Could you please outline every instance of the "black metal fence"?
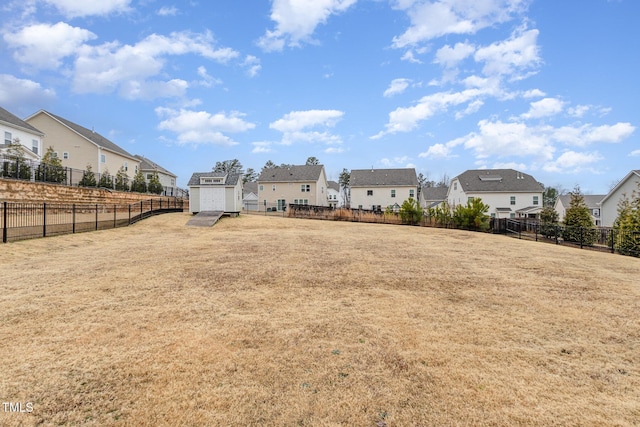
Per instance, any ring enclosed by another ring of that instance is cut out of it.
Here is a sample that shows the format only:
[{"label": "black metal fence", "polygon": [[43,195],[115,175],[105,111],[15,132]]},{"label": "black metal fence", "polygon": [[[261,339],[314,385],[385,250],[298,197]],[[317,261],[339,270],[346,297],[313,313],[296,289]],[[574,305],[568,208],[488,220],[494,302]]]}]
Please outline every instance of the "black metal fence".
[{"label": "black metal fence", "polygon": [[[60,166],[53,166],[45,163],[37,162],[13,156],[0,155],[0,178],[9,178],[30,181],[64,185],[69,186],[82,186],[83,179],[85,175],[85,171],[83,170]],[[101,188],[118,189],[116,175],[96,173],[94,172],[96,182]],[[163,186],[163,192],[159,196],[172,197],[188,197],[188,191],[177,187]],[[126,185],[130,185],[129,181]]]},{"label": "black metal fence", "polygon": [[2,231],[2,243],[6,242],[74,233],[107,229],[126,226],[153,215],[172,212],[183,212],[184,202],[182,198],[157,198],[126,205],[86,204],[21,203],[0,202],[0,227]]}]

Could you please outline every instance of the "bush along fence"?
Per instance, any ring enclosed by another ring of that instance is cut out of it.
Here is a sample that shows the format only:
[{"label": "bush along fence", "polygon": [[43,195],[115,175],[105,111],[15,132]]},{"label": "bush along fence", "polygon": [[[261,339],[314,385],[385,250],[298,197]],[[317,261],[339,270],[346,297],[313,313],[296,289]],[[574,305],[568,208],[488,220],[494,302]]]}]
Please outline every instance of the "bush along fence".
[{"label": "bush along fence", "polygon": [[164,213],[175,212],[183,212],[184,202],[179,198],[155,198],[127,205],[85,204],[14,203],[10,202],[0,202],[0,227],[2,231],[2,243],[6,242],[59,235],[115,228],[127,226],[147,217]]},{"label": "bush along fence", "polygon": [[408,217],[400,212],[340,208],[336,209],[324,206],[300,205],[291,204],[288,209],[288,217],[328,220],[391,224],[399,224],[480,231],[507,235],[515,238],[532,240],[620,254],[640,257],[640,230],[634,231],[620,231],[610,228],[590,227],[567,227],[560,224],[547,224],[529,219],[500,219],[485,217],[486,221],[479,223],[457,221],[453,216],[423,215],[419,220]]},{"label": "bush along fence", "polygon": [[[132,180],[126,176],[96,173],[89,171],[77,169],[33,161],[18,157],[4,155],[0,155],[0,178],[8,178],[29,181],[74,186],[96,187],[122,191],[135,191],[131,188]],[[173,197],[188,197],[188,191],[180,188],[163,186],[162,191],[158,192],[160,196]]]}]

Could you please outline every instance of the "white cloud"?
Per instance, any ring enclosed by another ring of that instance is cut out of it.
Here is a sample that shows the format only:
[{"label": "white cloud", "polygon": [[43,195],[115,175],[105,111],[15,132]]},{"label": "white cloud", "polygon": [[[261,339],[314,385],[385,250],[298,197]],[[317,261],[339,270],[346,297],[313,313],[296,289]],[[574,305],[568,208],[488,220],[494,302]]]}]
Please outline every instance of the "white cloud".
[{"label": "white cloud", "polygon": [[530,110],[526,113],[522,114],[521,117],[525,119],[533,119],[546,117],[555,115],[563,111],[564,103],[560,100],[556,98],[544,98],[542,100],[530,103]]},{"label": "white cloud", "polygon": [[247,55],[242,65],[247,68],[246,72],[249,77],[253,77],[257,76],[260,71],[262,67],[261,64],[260,59],[252,55]]},{"label": "white cloud", "polygon": [[284,133],[289,132],[295,132],[300,131],[306,128],[312,128],[317,126],[332,127],[341,119],[344,114],[343,112],[336,110],[308,110],[304,111],[294,111],[287,114],[282,118],[270,124],[269,127]]},{"label": "white cloud", "polygon": [[46,3],[52,5],[68,18],[81,17],[95,15],[108,15],[114,13],[119,13],[129,11],[131,0],[85,0],[81,1],[75,0],[42,0]]},{"label": "white cloud", "polygon": [[391,159],[387,158],[380,159],[380,163],[384,166],[388,168],[401,167],[414,167],[412,166],[407,166],[411,164],[410,162],[411,158],[407,156],[399,156]]},{"label": "white cloud", "polygon": [[16,32],[6,32],[3,37],[8,46],[15,50],[13,57],[17,62],[41,69],[57,69],[62,63],[63,58],[74,55],[84,43],[97,37],[94,33],[85,29],[70,26],[62,21],[52,25],[48,24],[36,24],[24,27]]},{"label": "white cloud", "polygon": [[204,87],[213,87],[211,86],[222,84],[222,80],[216,78],[208,74],[207,69],[203,66],[199,66],[197,70],[197,74],[202,78],[197,84]]},{"label": "white cloud", "polygon": [[417,1],[396,0],[394,4],[395,8],[406,11],[411,21],[411,25],[404,34],[393,38],[393,44],[394,48],[403,48],[449,34],[472,34],[483,28],[499,23],[506,22],[524,10],[528,2],[524,0],[451,0]]},{"label": "white cloud", "polygon": [[537,40],[539,33],[537,29],[531,30],[519,30],[513,33],[509,39],[491,44],[491,45],[477,49],[474,58],[477,62],[484,62],[483,73],[488,76],[497,75],[503,76],[506,75],[510,76],[511,80],[519,80],[528,76],[531,72],[527,70],[538,66],[541,62]]},{"label": "white cloud", "polygon": [[258,142],[253,142],[252,144],[254,147],[252,151],[252,153],[256,154],[259,153],[268,153],[273,151],[271,148],[272,143],[267,141],[260,141]]},{"label": "white cloud", "polygon": [[55,91],[51,89],[45,89],[38,83],[30,80],[20,79],[8,74],[0,74],[0,105],[8,109],[13,107],[17,108],[27,106],[31,108],[43,108],[44,105],[54,100],[56,96]]},{"label": "white cloud", "polygon": [[582,171],[589,166],[595,163],[602,161],[603,159],[597,152],[587,153],[581,153],[573,151],[566,151],[559,156],[555,161],[547,163],[543,167],[544,170],[548,172],[559,173],[577,173]]},{"label": "white cloud", "polygon": [[594,143],[618,143],[632,135],[636,128],[629,123],[623,122],[612,125],[603,125],[594,127],[592,124],[586,124],[579,127],[569,126],[564,126],[553,130],[552,137],[557,141],[571,145],[578,146],[585,146]]},{"label": "white cloud", "polygon": [[523,163],[511,162],[497,162],[493,164],[492,168],[495,169],[512,169],[520,171],[524,171],[528,170],[528,166],[527,165]]},{"label": "white cloud", "polygon": [[457,43],[453,48],[448,45],[446,45],[437,51],[434,62],[448,68],[457,66],[459,62],[472,55],[475,51],[475,46],[467,43]]},{"label": "white cloud", "polygon": [[390,85],[383,94],[384,97],[391,97],[395,95],[400,94],[404,92],[411,82],[410,79],[403,78],[393,79]]},{"label": "white cloud", "polygon": [[120,94],[123,98],[131,100],[141,99],[150,100],[160,98],[178,98],[184,96],[189,85],[186,81],[179,79],[174,79],[167,81],[140,81],[132,80],[124,82],[120,88]]},{"label": "white cloud", "polygon": [[163,6],[157,11],[157,15],[162,16],[176,16],[179,12],[177,8],[173,6]]},{"label": "white cloud", "polygon": [[484,105],[484,101],[480,100],[477,100],[470,102],[465,110],[456,112],[455,117],[458,120],[466,116],[474,113],[478,111]]},{"label": "white cloud", "polygon": [[409,50],[405,52],[401,58],[401,60],[417,64],[422,64],[422,61],[416,58],[413,51]]},{"label": "white cloud", "polygon": [[325,152],[323,153],[330,154],[339,154],[344,152],[345,150],[341,147],[329,147],[323,151]]},{"label": "white cloud", "polygon": [[238,56],[237,52],[228,48],[216,48],[211,33],[197,34],[186,32],[172,33],[168,36],[153,34],[134,45],[120,45],[116,42],[108,43],[93,47],[85,45],[79,49],[74,71],[73,90],[79,93],[108,93],[127,85],[143,84],[146,79],[157,75],[163,70],[167,56],[192,54],[223,63]]},{"label": "white cloud", "polygon": [[533,90],[529,90],[522,93],[522,97],[525,98],[537,98],[546,96],[546,94],[542,91],[538,89],[531,89]]},{"label": "white cloud", "polygon": [[301,42],[309,42],[317,26],[326,22],[330,16],[342,13],[358,1],[356,0],[273,0],[270,18],[276,23],[276,27],[273,31],[269,30],[256,42],[263,50],[268,51],[282,50],[285,46],[294,47],[299,46]]},{"label": "white cloud", "polygon": [[188,144],[198,145],[201,144],[211,144],[231,146],[238,144],[224,133],[239,133],[247,131],[256,127],[253,123],[248,122],[243,119],[245,114],[235,111],[229,113],[223,112],[212,114],[205,111],[177,110],[158,107],[155,111],[159,117],[164,118],[158,125],[158,129],[165,130],[175,133],[178,137],[177,143],[181,145]]},{"label": "white cloud", "polygon": [[455,157],[451,155],[452,147],[447,145],[438,143],[433,145],[429,147],[427,151],[419,154],[419,157],[423,158],[432,159],[444,158],[448,158]]},{"label": "white cloud", "polygon": [[629,156],[633,157],[640,156],[640,149],[636,150],[635,150],[630,153]]}]

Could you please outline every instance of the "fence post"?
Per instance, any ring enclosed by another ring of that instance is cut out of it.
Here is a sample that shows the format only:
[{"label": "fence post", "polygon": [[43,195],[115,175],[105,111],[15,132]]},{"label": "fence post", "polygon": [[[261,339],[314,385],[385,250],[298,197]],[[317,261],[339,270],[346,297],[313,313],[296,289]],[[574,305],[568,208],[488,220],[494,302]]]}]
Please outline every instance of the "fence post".
[{"label": "fence post", "polygon": [[43,203],[43,237],[46,237],[46,211],[47,203]]},{"label": "fence post", "polygon": [[117,214],[117,206],[118,205],[114,204],[114,224],[113,228],[116,228]]},{"label": "fence post", "polygon": [[140,219],[142,219],[143,213],[143,201],[140,201]]},{"label": "fence post", "polygon": [[554,226],[555,242],[557,244],[559,244],[558,239],[558,227],[559,229],[558,225],[556,225]]},{"label": "fence post", "polygon": [[585,229],[581,226],[579,227],[580,235],[580,247],[582,250],[583,246],[583,239],[584,241],[583,234],[583,229]]},{"label": "fence post", "polygon": [[129,204],[128,207],[128,225],[131,225],[131,204]]},{"label": "fence post", "polygon": [[8,202],[5,201],[3,204],[3,243],[7,243],[7,225],[8,213],[7,215]]},{"label": "fence post", "polygon": [[612,254],[615,253],[615,229],[612,228],[610,231],[611,248],[611,252]]},{"label": "fence post", "polygon": [[72,206],[72,233],[75,234],[76,230],[76,206],[74,203]]},{"label": "fence post", "polygon": [[95,230],[98,230],[98,204],[96,204],[95,207],[96,207],[95,224]]},{"label": "fence post", "polygon": [[150,213],[153,213],[153,199],[150,199]]}]

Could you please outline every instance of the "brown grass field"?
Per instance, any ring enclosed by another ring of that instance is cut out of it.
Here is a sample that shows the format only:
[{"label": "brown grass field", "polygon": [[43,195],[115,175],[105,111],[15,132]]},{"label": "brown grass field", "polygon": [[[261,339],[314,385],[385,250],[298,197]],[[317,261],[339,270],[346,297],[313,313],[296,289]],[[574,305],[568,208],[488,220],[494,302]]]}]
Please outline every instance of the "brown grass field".
[{"label": "brown grass field", "polygon": [[430,228],[248,216],[225,218],[212,228],[185,227],[189,213],[160,215],[125,228],[11,243],[0,247],[0,402],[32,403],[32,413],[7,412],[0,405],[0,425],[246,426],[544,426],[587,425],[631,426],[640,424],[640,259],[478,233]]}]

